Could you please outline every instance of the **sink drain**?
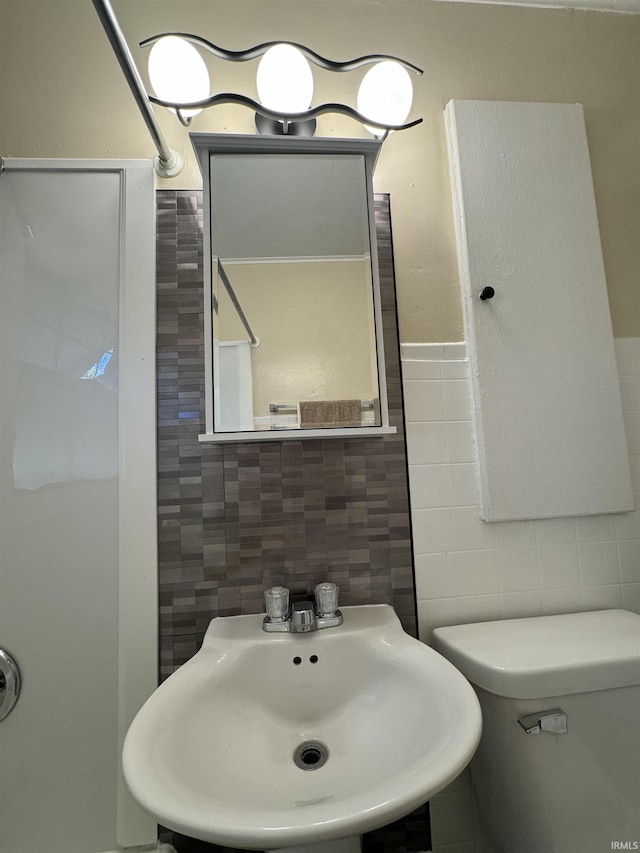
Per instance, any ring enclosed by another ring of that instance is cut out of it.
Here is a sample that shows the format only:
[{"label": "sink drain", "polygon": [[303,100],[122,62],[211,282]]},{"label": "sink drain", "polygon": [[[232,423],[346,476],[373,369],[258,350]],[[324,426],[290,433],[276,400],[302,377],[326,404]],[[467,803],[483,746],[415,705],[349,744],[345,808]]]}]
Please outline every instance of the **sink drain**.
[{"label": "sink drain", "polygon": [[318,769],[324,765],[328,759],[329,755],[329,751],[325,744],[319,741],[305,741],[297,747],[293,755],[293,759],[296,766],[303,770],[314,770]]}]

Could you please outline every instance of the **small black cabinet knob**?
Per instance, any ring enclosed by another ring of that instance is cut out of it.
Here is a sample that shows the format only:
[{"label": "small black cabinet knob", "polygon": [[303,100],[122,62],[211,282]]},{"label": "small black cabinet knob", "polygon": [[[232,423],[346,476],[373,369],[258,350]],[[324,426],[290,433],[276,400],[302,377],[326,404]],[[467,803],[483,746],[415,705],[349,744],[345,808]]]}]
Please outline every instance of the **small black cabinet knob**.
[{"label": "small black cabinet knob", "polygon": [[480,299],[484,301],[485,300],[493,298],[495,292],[494,288],[490,286],[485,286],[480,294]]}]

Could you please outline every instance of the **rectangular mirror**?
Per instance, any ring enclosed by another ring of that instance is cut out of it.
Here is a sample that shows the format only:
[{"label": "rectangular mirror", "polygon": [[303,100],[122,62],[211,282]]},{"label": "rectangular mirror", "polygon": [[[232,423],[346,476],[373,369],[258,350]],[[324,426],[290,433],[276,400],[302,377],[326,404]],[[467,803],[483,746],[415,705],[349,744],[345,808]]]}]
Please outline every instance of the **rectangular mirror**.
[{"label": "rectangular mirror", "polygon": [[191,134],[203,173],[205,196],[205,295],[207,411],[205,441],[238,441],[382,434],[396,431],[388,423],[377,259],[373,213],[372,172],[381,142],[374,140],[354,140]]}]

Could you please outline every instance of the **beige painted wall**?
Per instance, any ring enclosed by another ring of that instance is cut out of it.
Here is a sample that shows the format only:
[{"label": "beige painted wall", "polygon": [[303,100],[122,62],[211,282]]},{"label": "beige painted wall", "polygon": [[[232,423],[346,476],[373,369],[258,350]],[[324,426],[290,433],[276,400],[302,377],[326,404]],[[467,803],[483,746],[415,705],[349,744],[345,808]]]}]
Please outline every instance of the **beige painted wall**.
[{"label": "beige painted wall", "polygon": [[[375,190],[391,193],[401,339],[405,341],[441,341],[462,339],[463,332],[442,109],[451,98],[462,98],[583,103],[585,110],[615,336],[640,335],[640,16],[410,0],[133,0],[113,0],[129,45],[143,69],[143,55],[136,43],[144,37],[171,29],[196,32],[230,49],[242,49],[259,42],[279,38],[304,42],[330,58],[341,59],[375,51],[397,54],[423,67],[426,74],[416,82],[415,115],[425,117],[422,126],[392,136],[385,144],[376,173]],[[89,0],[0,0],[0,152],[3,156],[100,157],[146,158],[155,153]],[[253,132],[252,115],[241,107],[220,107],[194,119],[193,130],[217,132]],[[160,120],[170,144],[188,156],[186,172],[168,185],[176,188],[198,186],[200,180],[185,132],[174,117],[161,111]],[[254,94],[255,63],[235,64],[214,61],[216,72],[214,91],[234,90]],[[315,102],[338,99],[353,103],[360,75],[317,74]],[[319,123],[320,135],[358,135],[357,125],[346,118],[324,117]]]},{"label": "beige painted wall", "polygon": [[[313,262],[246,264],[228,264],[225,268],[241,306],[254,333],[262,342],[251,351],[254,409],[254,416],[268,416],[270,402],[289,403],[311,400],[366,399],[378,397],[371,272],[369,260],[345,262]],[[247,340],[247,335],[222,285],[218,289],[219,310],[217,331],[219,340]]]}]

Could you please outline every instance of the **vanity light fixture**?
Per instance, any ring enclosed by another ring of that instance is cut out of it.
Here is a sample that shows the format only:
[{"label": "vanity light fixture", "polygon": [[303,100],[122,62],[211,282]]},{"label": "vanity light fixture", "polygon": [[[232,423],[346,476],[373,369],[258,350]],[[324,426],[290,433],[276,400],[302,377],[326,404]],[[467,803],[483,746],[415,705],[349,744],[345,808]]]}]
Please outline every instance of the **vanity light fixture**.
[{"label": "vanity light fixture", "polygon": [[[223,104],[240,104],[255,111],[258,132],[264,134],[313,136],[317,117],[327,113],[339,113],[357,120],[376,136],[385,138],[390,131],[407,129],[421,123],[421,118],[406,123],[411,108],[413,92],[410,74],[422,75],[422,70],[401,58],[379,54],[369,55],[342,62],[331,61],[301,44],[290,42],[266,42],[243,51],[228,51],[199,36],[183,33],[163,33],[140,42],[142,48],[151,47],[149,58],[149,74],[155,94],[148,96],[151,103],[171,109],[185,126],[189,126],[192,115],[201,110]],[[183,57],[188,57],[188,68],[200,69],[196,57],[205,65],[196,48],[226,61],[243,62],[260,58],[257,73],[257,89],[259,101],[238,93],[202,94],[201,74],[193,76],[193,86],[182,76],[185,68]],[[340,103],[331,102],[312,107],[313,77],[310,63],[330,72],[350,72],[371,65],[361,82],[356,108]]]},{"label": "vanity light fixture", "polygon": [[[267,42],[242,51],[226,50],[201,37],[184,33],[163,33],[140,42],[142,48],[150,47],[149,78],[155,94],[148,94],[109,0],[91,0],[158,153],[154,161],[156,172],[163,177],[174,177],[183,169],[184,161],[180,154],[168,146],[151,103],[171,109],[184,126],[189,126],[193,117],[203,110],[221,104],[238,104],[255,111],[257,131],[262,134],[298,136],[314,136],[317,116],[330,113],[346,115],[358,121],[378,138],[384,139],[392,131],[407,129],[422,122],[421,118],[406,122],[412,102],[411,74],[422,75],[422,69],[402,59],[382,54],[372,54],[341,62],[331,61],[301,44],[290,42]],[[243,94],[230,92],[211,94],[209,75],[201,50],[225,61],[240,62],[260,59],[257,77],[258,101]],[[362,80],[356,107],[332,102],[310,107],[313,91],[313,76],[310,63],[330,72],[352,72],[364,67],[371,66]]]}]

